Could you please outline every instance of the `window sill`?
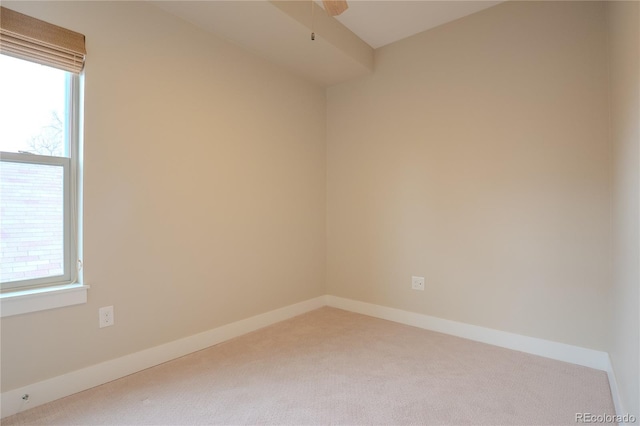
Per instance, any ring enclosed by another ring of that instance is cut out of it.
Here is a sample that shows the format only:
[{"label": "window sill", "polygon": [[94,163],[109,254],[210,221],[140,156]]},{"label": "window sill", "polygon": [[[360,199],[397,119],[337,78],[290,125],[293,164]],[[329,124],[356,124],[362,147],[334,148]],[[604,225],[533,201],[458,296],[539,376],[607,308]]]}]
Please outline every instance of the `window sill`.
[{"label": "window sill", "polygon": [[62,286],[16,291],[0,294],[1,317],[5,317],[73,305],[86,303],[87,299],[87,291],[90,286],[79,284],[71,284]]}]

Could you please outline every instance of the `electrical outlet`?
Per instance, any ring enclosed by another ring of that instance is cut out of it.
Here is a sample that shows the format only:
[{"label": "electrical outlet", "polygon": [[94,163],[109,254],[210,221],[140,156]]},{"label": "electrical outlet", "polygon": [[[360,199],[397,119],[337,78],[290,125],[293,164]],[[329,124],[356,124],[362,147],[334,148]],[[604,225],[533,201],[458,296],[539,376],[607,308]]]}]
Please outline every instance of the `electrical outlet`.
[{"label": "electrical outlet", "polygon": [[424,291],[425,289],[425,278],[423,277],[412,276],[412,289],[417,290]]},{"label": "electrical outlet", "polygon": [[103,307],[99,309],[99,327],[101,328],[110,326],[114,325],[114,310],[113,306],[106,306],[108,307]]}]

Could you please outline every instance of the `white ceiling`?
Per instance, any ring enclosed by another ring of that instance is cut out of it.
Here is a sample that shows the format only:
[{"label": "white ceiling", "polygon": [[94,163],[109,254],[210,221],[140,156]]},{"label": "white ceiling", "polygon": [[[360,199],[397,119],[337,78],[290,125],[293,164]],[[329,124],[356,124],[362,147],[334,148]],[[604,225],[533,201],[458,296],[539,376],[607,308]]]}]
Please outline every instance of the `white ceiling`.
[{"label": "white ceiling", "polygon": [[317,5],[314,20],[316,41],[310,41],[311,15],[311,2],[307,0],[288,1],[266,0],[227,0],[181,1],[150,0],[153,4],[209,32],[222,37],[317,84],[329,86],[373,71],[374,49],[496,5],[502,1],[477,0],[473,1],[456,0],[442,1],[418,0],[349,0],[349,9],[335,19],[329,17]]},{"label": "white ceiling", "polygon": [[335,18],[372,47],[377,48],[482,10],[500,3],[505,0],[497,1],[487,1],[483,0],[471,1],[422,1],[418,0],[408,1],[399,0],[391,1],[365,0],[348,0],[349,9]]}]

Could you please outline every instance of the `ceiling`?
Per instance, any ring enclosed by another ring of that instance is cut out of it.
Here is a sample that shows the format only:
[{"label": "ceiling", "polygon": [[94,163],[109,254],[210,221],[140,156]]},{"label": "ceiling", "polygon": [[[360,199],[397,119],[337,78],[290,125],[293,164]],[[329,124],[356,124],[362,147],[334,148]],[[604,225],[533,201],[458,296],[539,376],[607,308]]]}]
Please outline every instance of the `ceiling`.
[{"label": "ceiling", "polygon": [[349,8],[336,19],[344,25],[373,48],[381,47],[399,40],[460,18],[498,4],[504,1],[487,1],[483,0],[471,1],[446,1],[412,0],[406,1],[348,0]]},{"label": "ceiling", "polygon": [[[349,0],[349,9],[336,18],[329,17],[322,8],[320,1],[313,4],[307,0],[283,1],[279,0],[191,1],[151,1],[154,5],[207,31],[222,37],[315,83],[325,86],[336,84],[373,71],[375,49],[501,3],[501,1],[437,1],[419,0],[407,1]],[[317,36],[312,42],[310,36],[312,27]]]}]

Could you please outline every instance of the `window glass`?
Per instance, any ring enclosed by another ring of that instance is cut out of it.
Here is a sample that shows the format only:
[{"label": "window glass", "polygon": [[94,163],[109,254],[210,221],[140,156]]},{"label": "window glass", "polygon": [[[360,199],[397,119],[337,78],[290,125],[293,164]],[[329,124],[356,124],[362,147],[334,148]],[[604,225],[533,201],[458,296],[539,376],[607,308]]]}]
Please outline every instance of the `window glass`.
[{"label": "window glass", "polygon": [[74,152],[72,140],[72,102],[78,102],[78,97],[72,93],[73,83],[78,77],[68,72],[0,54],[0,288],[4,290],[62,284],[74,281],[77,275],[75,270],[77,238],[74,233],[75,183],[72,172]]},{"label": "window glass", "polygon": [[0,224],[2,231],[2,251],[0,257],[0,274],[3,282],[7,282],[46,277],[60,276],[64,274],[64,241],[63,166],[13,162],[3,162],[0,168],[0,192],[2,196]]},{"label": "window glass", "polygon": [[11,152],[27,152],[40,155],[61,156],[68,156],[66,107],[68,100],[68,81],[71,73],[4,55],[0,55],[0,151]]}]

